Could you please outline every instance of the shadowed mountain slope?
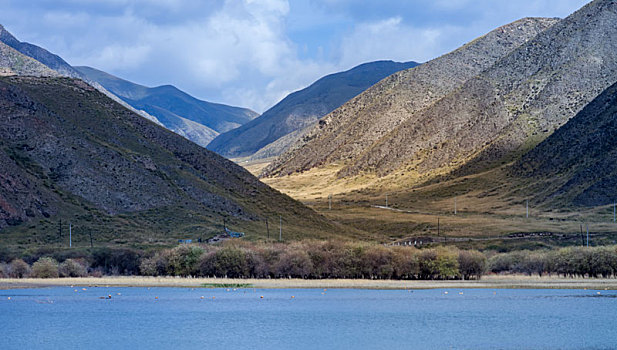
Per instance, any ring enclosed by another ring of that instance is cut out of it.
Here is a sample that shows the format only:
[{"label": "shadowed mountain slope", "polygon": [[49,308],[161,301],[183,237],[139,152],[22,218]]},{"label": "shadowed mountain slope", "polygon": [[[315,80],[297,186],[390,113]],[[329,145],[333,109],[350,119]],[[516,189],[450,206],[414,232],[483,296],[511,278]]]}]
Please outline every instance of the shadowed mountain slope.
[{"label": "shadowed mountain slope", "polygon": [[[315,123],[320,118],[329,113],[360,93],[384,78],[396,72],[418,66],[417,62],[408,62],[402,63],[390,61],[378,61],[363,64],[346,71],[325,76],[306,88],[292,93],[260,116],[252,121],[238,128],[220,135],[209,144],[208,148],[228,158],[248,156],[259,152],[259,150],[292,133]],[[280,154],[295,140],[290,140],[270,148],[270,150],[263,153],[266,158]]]},{"label": "shadowed mountain slope", "polygon": [[[392,169],[416,154],[408,148],[418,148],[418,143],[432,143],[431,148],[438,144],[424,139],[432,138],[435,130],[426,130],[423,135],[406,130],[402,134],[411,138],[409,146],[394,137],[403,124],[423,128],[428,119],[424,112],[446,96],[464,91],[461,87],[468,81],[482,72],[523,44],[556,23],[558,19],[526,18],[496,29],[452,52],[414,68],[394,74],[370,88],[320,120],[318,125],[305,135],[302,140],[272,163],[264,172],[266,176],[290,174],[333,163],[347,164],[349,168],[343,171],[340,175],[351,175],[361,170],[382,169],[386,166],[379,161],[389,162],[386,169]],[[434,116],[438,120],[447,120],[449,115]],[[397,141],[388,149],[386,139]],[[439,135],[451,137],[451,133],[440,131]],[[376,151],[378,156],[370,156]]]},{"label": "shadowed mountain slope", "polygon": [[205,147],[210,141],[220,133],[236,128],[255,118],[258,114],[248,109],[213,103],[197,99],[171,85],[167,85],[151,88],[130,82],[90,67],[75,67],[79,72],[89,79],[97,82],[136,109],[142,110],[155,117],[167,128]]},{"label": "shadowed mountain slope", "polygon": [[67,78],[2,77],[0,81],[0,238],[6,239],[16,232],[28,233],[19,237],[20,244],[57,242],[59,238],[53,234],[59,220],[69,221],[83,232],[94,232],[97,240],[110,243],[137,242],[144,244],[160,242],[168,244],[175,238],[207,237],[221,232],[223,218],[235,228],[245,230],[252,239],[266,235],[263,219],[282,215],[285,238],[315,237],[334,231],[331,224],[308,208],[262,183],[239,166],[133,113],[81,81]]},{"label": "shadowed mountain slope", "polygon": [[617,198],[617,83],[605,91],[568,122],[513,165],[510,169],[511,174],[531,181],[538,180],[533,190],[536,201],[559,202],[563,205],[595,206],[612,204]]}]

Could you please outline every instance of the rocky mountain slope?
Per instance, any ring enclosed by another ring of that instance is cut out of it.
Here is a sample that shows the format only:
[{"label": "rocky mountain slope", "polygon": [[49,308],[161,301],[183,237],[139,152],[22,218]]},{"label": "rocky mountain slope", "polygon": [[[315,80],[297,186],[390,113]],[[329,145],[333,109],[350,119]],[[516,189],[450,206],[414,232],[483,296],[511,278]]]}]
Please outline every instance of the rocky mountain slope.
[{"label": "rocky mountain slope", "polygon": [[136,109],[142,110],[155,117],[167,128],[205,147],[215,137],[219,134],[238,127],[254,119],[258,114],[248,109],[224,105],[200,100],[193,97],[171,85],[162,86],[151,88],[130,82],[90,67],[74,67],[85,77],[98,83]]},{"label": "rocky mountain slope", "polygon": [[[346,175],[356,172],[355,163],[366,164],[365,158],[379,145],[389,145],[383,140],[396,133],[402,124],[415,125],[421,128],[424,122],[422,113],[449,94],[462,91],[462,85],[488,68],[526,42],[556,23],[558,19],[534,18],[526,18],[499,28],[473,41],[450,53],[423,64],[415,68],[394,74],[375,85],[320,120],[319,124],[304,136],[302,140],[271,164],[263,173],[268,176],[289,174],[332,163],[343,163],[350,167],[341,174]],[[381,153],[385,158],[400,163],[415,155],[406,147],[399,149],[400,142],[386,152]],[[402,133],[414,139],[413,144],[424,136],[411,132]],[[379,162],[369,162],[370,166],[359,169],[380,168]],[[439,116],[439,119],[446,120],[446,116]]]},{"label": "rocky mountain slope", "polygon": [[[263,157],[269,157],[277,155],[288,148],[291,143],[295,142],[298,138],[284,137],[291,134],[299,136],[298,131],[316,123],[318,119],[329,113],[360,93],[384,78],[396,72],[418,66],[417,62],[408,62],[402,63],[390,61],[378,61],[363,64],[346,71],[325,76],[306,88],[292,93],[254,120],[238,128],[220,135],[209,144],[208,148],[228,158],[244,157],[259,153]],[[270,146],[268,151],[259,151],[280,139],[276,146]]]},{"label": "rocky mountain slope", "polygon": [[0,41],[27,56],[32,58],[64,76],[79,78],[83,78],[76,70],[60,57],[38,46],[26,42],[22,42],[17,39],[0,24]]},{"label": "rocky mountain slope", "polygon": [[532,188],[534,199],[539,202],[558,202],[562,205],[572,205],[595,206],[612,204],[617,198],[617,146],[617,84],[614,84],[595,99],[574,117],[531,151],[525,155],[510,168],[510,173],[517,177],[521,177],[529,183],[537,182]]},{"label": "rocky mountain slope", "polygon": [[265,185],[239,166],[131,112],[80,80],[65,78],[1,77],[0,82],[0,239],[6,239],[17,231],[20,244],[57,242],[59,238],[54,233],[59,221],[72,222],[77,232],[93,232],[99,241],[111,242],[170,243],[175,238],[193,238],[220,233],[223,219],[234,228],[246,230],[248,237],[266,236],[264,220],[282,215],[285,237],[317,236],[333,230],[331,224],[311,210]]},{"label": "rocky mountain slope", "polygon": [[[369,172],[379,175],[408,176],[424,180],[433,176],[454,171],[456,175],[473,174],[516,159],[539,143],[571,118],[606,88],[617,81],[617,25],[617,2],[609,0],[596,0],[537,35],[432,104],[407,115],[395,128],[384,133],[370,145],[350,139],[349,134],[360,140],[372,139],[365,133],[349,132],[354,128],[348,125],[334,138],[323,140],[320,133],[309,145],[322,141],[329,145],[337,141],[337,150],[318,157],[310,156],[322,152],[319,148],[303,147],[279,167],[279,172],[286,173],[333,161],[344,161],[344,166],[337,175],[344,178]],[[354,103],[370,106],[368,115],[382,115],[405,104],[391,100],[388,94],[382,94],[368,104],[359,99]],[[335,112],[323,119],[325,130],[329,128],[328,123],[338,116]],[[341,108],[338,113],[349,115]],[[404,110],[395,115],[406,115]],[[368,127],[375,127],[371,121]]]},{"label": "rocky mountain slope", "polygon": [[60,74],[30,57],[26,56],[9,46],[0,41],[0,76],[22,75],[37,76],[47,76],[49,77],[60,76]]}]

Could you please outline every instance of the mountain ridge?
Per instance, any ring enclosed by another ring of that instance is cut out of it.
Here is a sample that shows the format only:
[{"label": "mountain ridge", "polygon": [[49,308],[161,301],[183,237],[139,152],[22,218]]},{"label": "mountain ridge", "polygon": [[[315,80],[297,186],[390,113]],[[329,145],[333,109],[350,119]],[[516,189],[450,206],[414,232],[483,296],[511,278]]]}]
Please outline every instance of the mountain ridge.
[{"label": "mountain ridge", "polygon": [[[415,67],[419,63],[413,62],[374,61],[362,64],[345,71],[326,75],[305,88],[294,92],[290,94],[260,116],[238,128],[222,134],[211,142],[208,148],[229,158],[259,155],[261,150],[270,145],[269,149],[261,152],[269,157],[277,155],[295,140],[288,136],[286,141],[282,139],[291,133],[299,134],[298,131],[316,123],[318,119],[335,109],[382,79],[398,71]],[[277,141],[279,145],[271,145]]]},{"label": "mountain ridge", "polygon": [[248,109],[200,100],[171,85],[164,85],[151,88],[122,79],[105,72],[86,66],[77,66],[76,68],[81,74],[98,83],[138,110],[143,111],[155,117],[167,128],[182,135],[204,147],[218,134],[235,128],[255,118],[258,114]]},{"label": "mountain ridge", "polygon": [[[536,18],[525,18],[496,29],[449,53],[409,70],[396,73],[370,88],[325,117],[289,151],[278,158],[263,172],[263,176],[282,176],[336,162],[353,165],[354,160],[382,141],[385,136],[396,131],[403,123],[419,123],[419,114],[449,94],[456,91],[467,81],[491,66],[504,56],[556,23],[558,19]],[[394,148],[382,153],[393,158],[400,156],[402,152]],[[353,171],[343,169],[340,173],[341,177],[352,175]]]},{"label": "mountain ridge", "polygon": [[60,238],[50,234],[59,220],[71,221],[75,227],[95,232],[101,241],[136,242],[173,242],[173,238],[187,235],[208,237],[221,232],[221,222],[226,219],[229,224],[245,230],[254,237],[265,236],[264,218],[282,215],[287,237],[312,236],[318,237],[334,228],[327,220],[301,204],[262,183],[241,167],[126,109],[82,81],[68,78],[0,77],[0,221],[1,239],[8,239],[18,232],[27,231],[31,240],[22,242],[57,243]]}]

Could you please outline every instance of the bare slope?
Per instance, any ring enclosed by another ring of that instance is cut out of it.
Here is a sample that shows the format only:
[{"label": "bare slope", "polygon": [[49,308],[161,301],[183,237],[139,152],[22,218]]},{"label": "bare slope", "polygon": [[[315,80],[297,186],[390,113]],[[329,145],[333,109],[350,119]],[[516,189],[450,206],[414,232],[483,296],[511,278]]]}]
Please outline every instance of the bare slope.
[{"label": "bare slope", "polygon": [[282,214],[285,238],[318,236],[332,230],[332,226],[324,219],[299,203],[265,185],[239,166],[127,110],[80,80],[57,78],[0,77],[0,239],[6,240],[10,233],[18,233],[16,240],[22,244],[39,243],[55,243],[60,238],[53,234],[59,220],[71,221],[84,234],[88,231],[96,233],[99,240],[144,243],[152,240],[170,243],[173,238],[190,238],[205,237],[221,231],[223,218],[234,228],[246,230],[248,237],[257,238],[266,235],[264,220],[269,216],[273,220]]},{"label": "bare slope", "polygon": [[[261,154],[267,157],[277,156],[288,148],[292,141],[283,141],[274,146],[267,146],[286,136],[291,134],[299,136],[297,131],[315,123],[321,118],[382,79],[396,72],[417,66],[417,62],[408,62],[402,63],[390,61],[378,61],[363,64],[346,71],[325,76],[306,88],[292,93],[260,116],[252,121],[238,128],[220,135],[212,141],[208,148],[224,156],[231,158]],[[260,150],[267,147],[267,151],[260,152]]]},{"label": "bare slope", "polygon": [[[284,175],[309,169],[313,167],[335,162],[351,163],[361,157],[365,151],[404,123],[413,124],[419,122],[421,112],[445,96],[459,88],[463,84],[486,69],[521,45],[557,22],[557,19],[527,18],[499,28],[450,53],[417,67],[394,74],[380,82],[320,120],[319,124],[288,152],[280,157],[265,171],[265,175]],[[398,156],[396,149],[392,149],[392,156]]]}]

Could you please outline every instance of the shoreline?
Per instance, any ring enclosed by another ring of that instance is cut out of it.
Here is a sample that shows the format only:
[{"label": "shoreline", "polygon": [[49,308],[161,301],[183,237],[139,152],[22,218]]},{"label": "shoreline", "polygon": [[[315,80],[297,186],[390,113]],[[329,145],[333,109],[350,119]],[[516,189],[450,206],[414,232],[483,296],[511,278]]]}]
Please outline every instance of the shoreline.
[{"label": "shoreline", "polygon": [[0,289],[39,288],[69,286],[112,287],[165,287],[188,288],[232,288],[287,289],[311,289],[315,288],[348,289],[382,289],[386,290],[401,289],[468,289],[472,288],[489,289],[578,289],[617,290],[617,278],[604,279],[547,277],[511,275],[506,276],[496,275],[484,276],[481,280],[455,280],[447,281],[425,280],[376,280],[354,279],[321,279],[317,280],[301,279],[248,279],[214,278],[158,277],[133,276],[65,278],[39,279],[32,278],[20,279],[0,279]]}]

